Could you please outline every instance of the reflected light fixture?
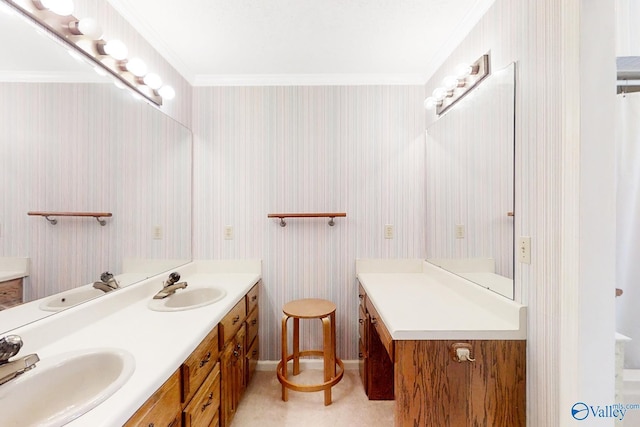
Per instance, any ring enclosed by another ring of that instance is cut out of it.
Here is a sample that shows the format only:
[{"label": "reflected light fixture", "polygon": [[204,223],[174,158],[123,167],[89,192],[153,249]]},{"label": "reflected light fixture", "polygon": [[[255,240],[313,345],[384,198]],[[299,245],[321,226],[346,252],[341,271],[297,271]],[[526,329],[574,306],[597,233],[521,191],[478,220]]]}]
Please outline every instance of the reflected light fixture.
[{"label": "reflected light fixture", "polygon": [[145,75],[143,79],[143,83],[147,85],[149,87],[154,90],[158,90],[162,85],[162,81],[159,75],[158,75],[154,73],[149,73]]},{"label": "reflected light fixture", "polygon": [[48,10],[58,15],[63,16],[67,16],[72,14],[74,10],[73,0],[31,0],[35,7],[41,10]]},{"label": "reflected light fixture", "polygon": [[128,50],[125,44],[119,40],[115,39],[110,41],[98,40],[96,43],[96,48],[99,54],[103,55],[107,55],[119,61],[122,61],[127,58]]},{"label": "reflected light fixture", "polygon": [[163,86],[162,80],[156,73],[148,73],[148,67],[141,58],[127,58],[129,54],[127,47],[122,41],[115,39],[103,40],[103,32],[98,22],[90,17],[78,18],[73,16],[74,6],[73,0],[5,0],[0,2],[0,11],[14,12],[32,22],[36,24],[36,29],[48,37],[52,37],[92,64],[99,74],[112,76],[116,85],[123,88],[127,87],[158,106],[162,106],[163,100],[173,99],[176,94],[174,89],[167,85]]},{"label": "reflected light fixture", "polygon": [[441,115],[469,92],[485,78],[489,75],[489,54],[485,54],[472,64],[461,64],[456,67],[453,75],[448,76],[443,79],[441,87],[434,89],[431,96],[425,99],[424,106],[427,109],[436,109],[436,114]]},{"label": "reflected light fixture", "polygon": [[102,30],[98,24],[94,19],[90,18],[81,18],[83,19],[71,21],[68,25],[68,27],[72,34],[77,35],[84,35],[93,39],[100,39],[103,34]]},{"label": "reflected light fixture", "polygon": [[164,99],[169,100],[173,99],[175,96],[175,91],[171,86],[166,85],[162,87],[158,90],[158,94]]},{"label": "reflected light fixture", "polygon": [[123,67],[132,74],[137,77],[142,77],[146,74],[148,69],[146,64],[139,58],[132,58],[123,63]]}]

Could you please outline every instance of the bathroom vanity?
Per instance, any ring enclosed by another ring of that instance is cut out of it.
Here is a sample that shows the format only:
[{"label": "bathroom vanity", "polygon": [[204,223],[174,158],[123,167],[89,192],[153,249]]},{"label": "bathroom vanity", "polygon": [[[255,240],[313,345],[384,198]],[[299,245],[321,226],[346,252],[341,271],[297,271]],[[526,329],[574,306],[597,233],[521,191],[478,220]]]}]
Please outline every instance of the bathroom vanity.
[{"label": "bathroom vanity", "polygon": [[[189,286],[162,300],[154,300],[153,296],[161,291],[167,274],[153,277],[140,283],[113,292],[10,332],[22,337],[24,345],[16,357],[36,352],[40,359],[35,368],[2,386],[6,393],[30,380],[29,389],[55,387],[55,383],[47,380],[58,371],[65,375],[64,382],[83,393],[48,393],[47,406],[26,401],[30,408],[28,419],[20,412],[20,422],[37,423],[57,406],[73,411],[75,406],[87,406],[89,400],[97,401],[88,411],[63,420],[69,426],[153,425],[158,426],[229,426],[241,397],[255,369],[259,354],[258,333],[258,310],[261,275],[261,261],[197,261],[176,269]],[[68,361],[82,353],[89,353],[86,365],[93,368],[85,371],[82,364],[63,362],[61,366],[54,363],[61,358]],[[0,398],[0,409],[10,417],[15,410],[3,407]],[[215,295],[211,303],[206,303],[207,295]],[[221,292],[209,293],[209,289],[216,289]],[[109,379],[110,371],[117,371]]]},{"label": "bathroom vanity", "polygon": [[0,257],[0,310],[2,310],[20,305],[23,301],[23,278],[28,276],[29,272],[29,258]]},{"label": "bathroom vanity", "polygon": [[395,426],[454,426],[483,425],[512,427],[525,426],[526,378],[526,311],[525,307],[421,260],[357,260],[359,308],[360,352],[360,372],[366,392],[370,399],[395,399]]}]

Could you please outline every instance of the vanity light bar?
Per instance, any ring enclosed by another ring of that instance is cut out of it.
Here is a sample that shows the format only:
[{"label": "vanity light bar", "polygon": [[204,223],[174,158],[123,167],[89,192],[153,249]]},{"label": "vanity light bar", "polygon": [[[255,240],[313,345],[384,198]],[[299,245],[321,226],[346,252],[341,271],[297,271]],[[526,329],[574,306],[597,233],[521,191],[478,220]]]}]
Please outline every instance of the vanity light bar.
[{"label": "vanity light bar", "polygon": [[[50,0],[0,0],[10,6],[31,21],[48,29],[56,38],[67,46],[79,52],[92,63],[104,69],[116,79],[135,91],[143,97],[154,104],[161,106],[164,100],[172,99],[175,95],[174,89],[169,85],[159,86],[145,84],[145,78],[147,74],[146,65],[138,58],[127,59],[128,53],[126,46],[120,40],[103,40],[102,31],[94,19],[88,18],[79,19],[72,15],[73,9],[73,0],[65,0],[66,8],[59,10],[52,7],[57,2]],[[148,73],[154,75],[153,82],[161,81],[156,74]]]},{"label": "vanity light bar", "polygon": [[425,109],[436,109],[436,113],[440,115],[444,113],[489,75],[489,53],[482,56],[471,65],[463,64],[456,67],[453,75],[448,76],[443,79],[442,86],[437,88],[433,91],[432,96],[425,99],[424,103]]}]

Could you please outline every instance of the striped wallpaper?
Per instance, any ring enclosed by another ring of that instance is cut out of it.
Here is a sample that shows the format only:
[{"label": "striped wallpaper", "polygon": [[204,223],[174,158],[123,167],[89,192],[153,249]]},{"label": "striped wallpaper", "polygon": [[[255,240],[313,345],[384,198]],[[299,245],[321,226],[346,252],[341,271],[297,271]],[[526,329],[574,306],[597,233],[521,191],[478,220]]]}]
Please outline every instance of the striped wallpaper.
[{"label": "striped wallpaper", "polygon": [[516,299],[528,305],[527,380],[527,425],[532,427],[570,425],[573,421],[570,409],[577,399],[606,402],[613,399],[613,366],[614,344],[612,256],[616,253],[611,241],[615,219],[611,209],[615,206],[612,167],[612,145],[602,141],[610,141],[614,131],[608,120],[613,110],[615,68],[613,34],[613,2],[578,0],[530,0],[519,2],[496,0],[489,11],[428,81],[426,87],[432,91],[458,63],[472,61],[490,50],[494,70],[516,61],[515,236],[531,236],[531,265],[515,263]]},{"label": "striped wallpaper", "polygon": [[[261,360],[279,359],[281,308],[285,302],[298,298],[316,297],[329,299],[337,303],[338,351],[343,359],[357,359],[357,291],[355,279],[355,259],[359,257],[425,258],[425,129],[423,109],[424,88],[420,86],[289,87],[244,87],[194,88],[194,222],[196,226],[194,240],[194,258],[199,259],[259,258],[263,260],[263,291],[261,302]],[[267,219],[267,214],[279,212],[347,212],[347,218],[337,218],[335,227],[328,227],[326,219],[289,219],[286,227],[280,227],[277,220]],[[319,345],[319,327],[305,335],[305,345]],[[394,239],[384,240],[384,224],[393,224],[395,231]],[[226,225],[234,226],[234,240],[223,240],[223,230]]]},{"label": "striped wallpaper", "polygon": [[[0,239],[0,256],[24,256],[32,258],[31,274],[26,281],[25,296],[27,301],[95,281],[103,271],[122,272],[123,258],[191,259],[191,132],[158,111],[107,84],[0,83],[0,185],[4,202],[0,204],[0,221],[2,228]],[[59,218],[57,226],[51,225],[44,218],[27,216],[27,211],[67,211],[112,212],[113,216],[103,228],[92,218]],[[163,240],[153,240],[153,225],[163,228]]]}]

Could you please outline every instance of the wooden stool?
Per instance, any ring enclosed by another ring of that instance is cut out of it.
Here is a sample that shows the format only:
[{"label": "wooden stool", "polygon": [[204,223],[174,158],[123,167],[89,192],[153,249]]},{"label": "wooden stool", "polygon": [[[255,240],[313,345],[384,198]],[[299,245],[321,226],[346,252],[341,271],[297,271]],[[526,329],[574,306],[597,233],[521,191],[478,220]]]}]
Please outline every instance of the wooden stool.
[{"label": "wooden stool", "polygon": [[[283,308],[282,331],[282,358],[277,367],[277,373],[278,379],[282,385],[282,401],[288,401],[288,389],[303,392],[312,392],[324,390],[324,406],[331,405],[331,388],[343,378],[344,368],[343,362],[336,355],[336,338],[335,317],[336,305],[330,301],[319,299],[301,299],[286,303]],[[298,375],[300,371],[299,356],[324,356],[324,382],[320,384],[297,384],[287,379],[287,364],[289,360],[293,360],[293,375]],[[311,350],[299,351],[299,319],[321,319],[323,327],[323,350]],[[288,355],[288,342],[287,323],[289,318],[293,318],[293,353]],[[339,372],[336,371],[336,364],[340,367]]]}]

